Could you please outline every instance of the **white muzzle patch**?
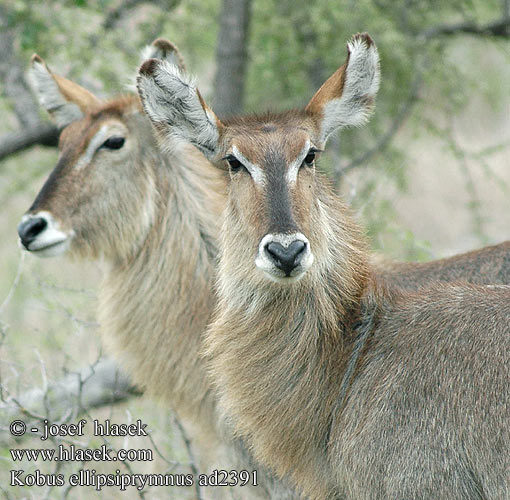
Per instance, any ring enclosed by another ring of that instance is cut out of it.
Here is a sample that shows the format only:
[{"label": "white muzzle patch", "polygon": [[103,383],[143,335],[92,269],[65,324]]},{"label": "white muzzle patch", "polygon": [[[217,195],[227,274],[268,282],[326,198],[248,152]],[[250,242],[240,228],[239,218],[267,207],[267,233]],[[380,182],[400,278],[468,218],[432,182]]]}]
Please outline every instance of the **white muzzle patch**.
[{"label": "white muzzle patch", "polygon": [[[259,245],[258,252],[255,262],[256,267],[262,271],[273,281],[280,283],[291,283],[300,279],[313,263],[314,257],[311,251],[308,239],[300,232],[289,234],[268,234],[263,237]],[[299,263],[293,267],[289,273],[280,268],[274,256],[268,250],[268,244],[273,243],[280,244],[284,249],[288,249],[295,241],[304,243],[304,247],[299,256]]]},{"label": "white muzzle patch", "polygon": [[46,222],[46,226],[27,243],[23,244],[20,237],[19,243],[22,248],[39,257],[55,257],[63,254],[69,249],[72,238],[74,234],[73,231],[66,233],[60,229],[60,225],[48,211],[41,211],[34,214],[27,214],[23,216],[19,228],[24,223],[32,219],[42,219]]}]

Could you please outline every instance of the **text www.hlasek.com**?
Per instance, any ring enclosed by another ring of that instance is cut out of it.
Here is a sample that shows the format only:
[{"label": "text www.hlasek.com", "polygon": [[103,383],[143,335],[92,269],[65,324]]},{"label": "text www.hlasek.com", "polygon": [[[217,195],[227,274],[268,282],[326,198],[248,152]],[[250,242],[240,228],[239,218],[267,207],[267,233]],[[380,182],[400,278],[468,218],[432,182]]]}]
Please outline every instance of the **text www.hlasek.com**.
[{"label": "text www.hlasek.com", "polygon": [[60,461],[64,462],[71,461],[96,461],[100,462],[109,461],[153,461],[152,449],[121,449],[117,451],[110,449],[103,445],[99,448],[94,449],[84,448],[77,448],[73,445],[66,447],[59,445],[58,449],[10,449],[11,458],[15,462],[24,460],[35,461],[39,460],[46,461]]}]

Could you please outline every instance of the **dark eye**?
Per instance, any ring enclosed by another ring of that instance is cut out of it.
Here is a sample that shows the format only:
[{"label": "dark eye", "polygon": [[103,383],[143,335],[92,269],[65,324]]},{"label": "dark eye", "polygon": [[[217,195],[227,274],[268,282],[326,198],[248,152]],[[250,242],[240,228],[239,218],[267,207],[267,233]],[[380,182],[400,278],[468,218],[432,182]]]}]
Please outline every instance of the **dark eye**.
[{"label": "dark eye", "polygon": [[109,138],[102,144],[101,148],[105,148],[115,150],[122,148],[125,142],[125,138],[120,136],[114,136]]},{"label": "dark eye", "polygon": [[312,150],[310,150],[304,160],[304,164],[310,167],[313,166],[315,159],[316,155],[316,151]]},{"label": "dark eye", "polygon": [[232,172],[236,172],[242,169],[243,168],[243,164],[232,155],[228,155],[230,156],[225,157],[225,159],[228,163]]}]

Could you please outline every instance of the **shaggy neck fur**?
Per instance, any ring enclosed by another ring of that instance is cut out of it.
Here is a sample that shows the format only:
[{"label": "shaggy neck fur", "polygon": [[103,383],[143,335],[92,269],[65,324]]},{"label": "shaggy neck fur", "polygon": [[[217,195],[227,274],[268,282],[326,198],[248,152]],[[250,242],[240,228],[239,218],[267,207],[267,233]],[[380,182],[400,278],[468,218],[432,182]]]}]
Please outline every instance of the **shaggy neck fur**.
[{"label": "shaggy neck fur", "polygon": [[[207,426],[215,424],[211,414],[212,401],[203,366],[198,357],[200,337],[206,326],[213,304],[212,290],[216,249],[213,234],[217,233],[217,223],[221,199],[213,199],[214,193],[222,193],[222,181],[214,169],[199,169],[199,153],[188,152],[170,161],[154,147],[147,152],[142,160],[153,185],[151,198],[152,216],[145,238],[134,252],[109,263],[101,292],[99,316],[106,345],[121,358],[126,372],[132,375],[133,381],[157,396],[164,396],[181,415],[198,420]],[[178,169],[173,165],[178,161]]]},{"label": "shaggy neck fur", "polygon": [[360,318],[359,304],[368,280],[365,247],[362,236],[345,209],[326,186],[318,179],[319,185],[310,238],[312,250],[316,256],[315,264],[298,283],[287,285],[274,283],[259,275],[254,265],[252,252],[243,250],[251,247],[243,235],[242,221],[231,215],[232,207],[227,210],[224,224],[219,276],[219,302],[215,319],[207,334],[206,349],[215,383],[218,389],[225,414],[232,418],[234,426],[253,448],[255,457],[263,463],[271,465],[279,475],[296,479],[302,484],[305,476],[310,489],[304,492],[312,498],[331,499],[336,495],[328,468],[326,453],[333,412],[339,403],[339,388],[352,348],[354,336],[353,326]]},{"label": "shaggy neck fur", "polygon": [[187,432],[195,449],[199,472],[208,473],[215,469],[258,470],[258,487],[245,486],[236,494],[237,488],[208,488],[204,494],[207,499],[220,500],[239,493],[248,499],[276,498],[280,500],[295,498],[293,491],[255,464],[241,441],[235,439],[229,429],[220,422],[212,387],[206,373],[205,363],[199,354],[203,335],[216,301],[213,291],[216,264],[218,227],[225,201],[225,174],[212,167],[205,168],[202,154],[188,146],[185,151],[160,153],[158,144],[146,142],[139,169],[146,172],[146,184],[152,187],[146,201],[146,213],[141,219],[148,227],[133,228],[132,243],[112,253],[115,258],[106,258],[107,264],[99,301],[99,318],[104,343],[108,351],[112,352],[135,383],[173,408]]}]

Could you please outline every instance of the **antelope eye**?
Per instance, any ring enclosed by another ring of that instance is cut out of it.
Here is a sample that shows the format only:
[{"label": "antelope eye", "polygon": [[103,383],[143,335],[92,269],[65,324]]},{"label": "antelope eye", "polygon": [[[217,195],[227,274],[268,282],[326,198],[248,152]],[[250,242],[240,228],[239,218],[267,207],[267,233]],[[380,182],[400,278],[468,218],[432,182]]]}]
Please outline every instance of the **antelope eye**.
[{"label": "antelope eye", "polygon": [[230,156],[225,157],[225,159],[228,163],[232,172],[236,172],[243,168],[243,164],[236,158],[232,155],[228,155]]},{"label": "antelope eye", "polygon": [[304,160],[304,164],[311,167],[314,163],[316,155],[316,151],[310,150]]},{"label": "antelope eye", "polygon": [[125,138],[120,136],[113,136],[109,138],[102,144],[101,148],[105,148],[115,150],[122,148],[125,142]]}]

